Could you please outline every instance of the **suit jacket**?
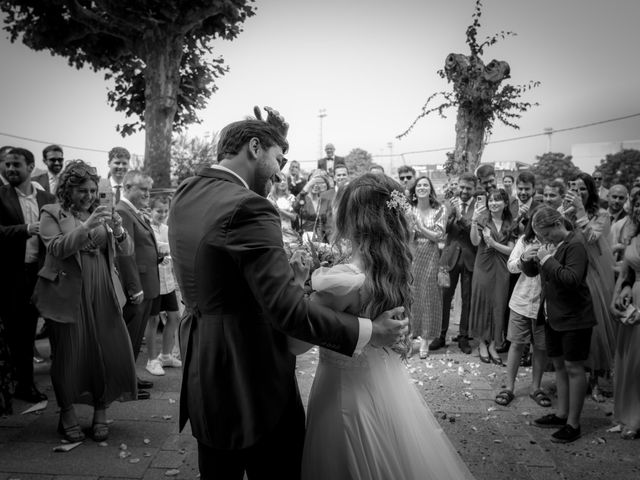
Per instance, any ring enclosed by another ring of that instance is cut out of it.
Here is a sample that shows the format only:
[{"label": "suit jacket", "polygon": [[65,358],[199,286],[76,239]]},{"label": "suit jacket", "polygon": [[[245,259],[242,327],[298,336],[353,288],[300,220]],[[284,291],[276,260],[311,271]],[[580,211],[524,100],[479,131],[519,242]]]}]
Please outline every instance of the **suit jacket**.
[{"label": "suit jacket", "polygon": [[150,223],[132,209],[130,205],[121,200],[116,206],[116,210],[122,218],[122,224],[132,241],[134,249],[132,255],[121,255],[117,257],[118,268],[121,276],[123,288],[129,297],[143,290],[145,300],[153,299],[160,294],[160,285],[158,263],[163,259],[159,255],[154,233]]},{"label": "suit jacket", "polygon": [[[327,166],[328,157],[324,157],[324,158],[319,159],[317,164],[317,168],[328,172],[329,173],[333,173],[328,171]],[[345,161],[344,157],[336,156],[334,156],[333,159],[334,163],[333,167],[334,169],[336,165],[340,164],[345,165]]]},{"label": "suit jacket", "polygon": [[523,233],[526,226],[531,216],[531,212],[533,212],[535,208],[541,205],[541,202],[533,200],[529,209],[528,212],[522,215],[519,215],[519,203],[517,196],[511,198],[509,206],[512,216],[513,220],[513,224],[518,226],[518,231],[516,232],[519,236]]},{"label": "suit jacket", "polygon": [[473,272],[477,247],[472,244],[470,239],[471,219],[475,205],[475,199],[471,199],[467,208],[467,212],[458,219],[456,217],[456,213],[455,209],[451,208],[447,221],[445,246],[440,259],[441,265],[445,266],[449,271],[453,270],[461,258],[466,270]]},{"label": "suit jacket", "polygon": [[330,243],[333,233],[335,227],[333,215],[334,203],[337,192],[335,186],[334,188],[329,189],[321,194],[321,206],[320,204],[321,213],[325,219],[324,226],[324,237],[326,242]]},{"label": "suit jacket", "polygon": [[[2,255],[1,263],[4,274],[0,275],[0,295],[12,295],[16,288],[15,279],[9,272],[16,272],[24,268],[24,260],[27,240],[30,238],[15,188],[10,185],[2,185],[0,189],[0,255]],[[40,190],[36,190],[36,198],[39,208],[57,201],[52,194]],[[39,241],[39,263],[44,262],[45,252],[44,245]]]},{"label": "suit jacket", "polygon": [[195,176],[183,182],[173,198],[169,218],[169,240],[174,268],[188,313],[181,322],[180,342],[184,361],[180,408],[180,428],[190,419],[193,434],[200,442],[217,449],[240,449],[253,445],[274,429],[282,417],[284,409],[299,397],[295,372],[296,358],[287,349],[287,334],[348,355],[352,354],[357,343],[359,330],[357,318],[308,301],[301,287],[295,284],[288,260],[284,251],[279,216],[272,203],[246,188],[234,174],[206,167]]},{"label": "suit jacket", "polygon": [[593,309],[591,297],[586,281],[589,262],[587,254],[586,241],[581,232],[573,230],[558,248],[552,258],[549,258],[541,267],[536,259],[522,263],[522,272],[529,276],[540,274],[542,289],[540,307],[537,320],[539,324],[548,321],[551,327],[557,331],[565,331],[591,327],[597,324]]},{"label": "suit jacket", "polygon": [[[44,206],[41,212],[41,225],[40,236],[47,250],[44,266],[40,269],[32,300],[44,318],[63,323],[75,323],[80,316],[82,288],[82,263],[79,250],[88,244],[88,229],[77,224],[73,215],[58,204]],[[115,265],[116,254],[132,254],[133,246],[129,237],[116,245],[111,229],[107,227],[108,242],[106,255],[113,288],[109,289],[114,301],[120,308],[125,304],[126,300]]]},{"label": "suit jacket", "polygon": [[37,183],[41,185],[47,193],[52,193],[50,190],[49,178],[47,172],[44,173],[33,177],[32,176],[32,181]]}]

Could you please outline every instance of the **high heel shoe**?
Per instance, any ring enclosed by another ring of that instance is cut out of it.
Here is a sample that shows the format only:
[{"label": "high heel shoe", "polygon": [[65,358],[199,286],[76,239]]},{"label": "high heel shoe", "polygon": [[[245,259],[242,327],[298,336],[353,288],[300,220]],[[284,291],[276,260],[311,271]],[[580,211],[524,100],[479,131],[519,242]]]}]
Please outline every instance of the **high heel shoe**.
[{"label": "high heel shoe", "polygon": [[419,351],[419,358],[423,360],[427,358],[428,356],[428,350],[424,349],[421,348]]},{"label": "high heel shoe", "polygon": [[490,362],[491,364],[491,360],[489,356],[483,356],[480,350],[481,349],[478,349],[479,357],[481,362],[489,364]]},{"label": "high heel shoe", "polygon": [[632,440],[638,438],[638,430],[628,429],[626,429],[621,432],[621,438],[627,440]]},{"label": "high heel shoe", "polygon": [[83,441],[85,437],[78,423],[74,425],[69,427],[64,427],[61,420],[59,420],[57,431],[64,439],[70,443],[75,443]]},{"label": "high heel shoe", "polygon": [[504,364],[500,356],[498,355],[495,356],[490,353],[492,352],[489,352],[489,356],[492,363],[499,366],[504,366]]}]

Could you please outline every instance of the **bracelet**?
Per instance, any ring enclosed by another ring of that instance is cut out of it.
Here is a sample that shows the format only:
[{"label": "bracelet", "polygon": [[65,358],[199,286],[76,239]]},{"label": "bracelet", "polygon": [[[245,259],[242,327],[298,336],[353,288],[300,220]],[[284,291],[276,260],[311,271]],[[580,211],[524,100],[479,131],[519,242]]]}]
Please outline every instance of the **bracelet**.
[{"label": "bracelet", "polygon": [[116,236],[114,233],[114,237],[117,242],[120,243],[126,239],[127,237],[127,232],[123,227],[121,235]]}]

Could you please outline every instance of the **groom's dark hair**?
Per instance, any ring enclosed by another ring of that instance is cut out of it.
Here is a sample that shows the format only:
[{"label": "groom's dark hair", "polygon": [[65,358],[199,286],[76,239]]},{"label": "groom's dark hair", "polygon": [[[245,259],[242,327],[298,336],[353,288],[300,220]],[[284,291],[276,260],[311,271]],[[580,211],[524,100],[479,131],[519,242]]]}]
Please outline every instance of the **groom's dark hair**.
[{"label": "groom's dark hair", "polygon": [[218,159],[220,160],[238,154],[244,145],[248,143],[253,138],[257,138],[264,148],[269,148],[276,145],[281,147],[285,154],[288,150],[289,145],[285,137],[280,134],[278,130],[264,121],[256,120],[245,120],[232,123],[223,128],[218,145]]}]

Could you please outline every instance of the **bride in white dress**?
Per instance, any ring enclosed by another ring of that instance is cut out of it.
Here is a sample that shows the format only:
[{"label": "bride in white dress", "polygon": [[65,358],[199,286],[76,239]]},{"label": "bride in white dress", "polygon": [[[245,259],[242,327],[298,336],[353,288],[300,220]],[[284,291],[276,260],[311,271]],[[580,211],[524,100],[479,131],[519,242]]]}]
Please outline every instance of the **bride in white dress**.
[{"label": "bride in white dress", "polygon": [[[321,348],[319,363],[309,398],[307,426],[303,457],[302,478],[323,480],[356,479],[398,480],[403,479],[463,480],[473,478],[410,379],[398,353],[409,346],[403,344],[392,350],[366,347],[358,357],[349,357]],[[351,241],[353,253],[350,263],[316,270],[312,276],[313,300],[324,303],[332,308],[371,318],[383,311],[403,305],[407,314],[410,306],[411,256],[409,248],[410,226],[406,213],[402,186],[385,175],[365,174],[348,184],[339,202],[335,218],[337,239]]]}]

